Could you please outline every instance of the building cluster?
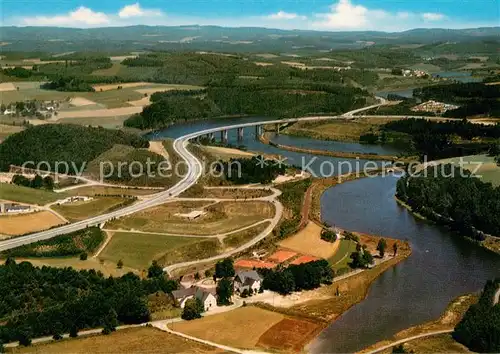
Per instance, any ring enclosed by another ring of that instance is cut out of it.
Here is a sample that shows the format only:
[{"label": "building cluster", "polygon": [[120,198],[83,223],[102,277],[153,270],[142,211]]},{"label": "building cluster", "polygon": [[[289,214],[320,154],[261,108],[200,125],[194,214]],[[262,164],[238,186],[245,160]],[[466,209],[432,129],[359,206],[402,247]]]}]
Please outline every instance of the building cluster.
[{"label": "building cluster", "polygon": [[407,70],[402,70],[402,75],[405,77],[411,77],[424,78],[429,76],[430,75],[426,72],[421,70],[415,70],[405,69]]},{"label": "building cluster", "polygon": [[0,214],[13,214],[28,213],[36,211],[35,209],[28,205],[23,205],[15,203],[0,202]]},{"label": "building cluster", "polygon": [[426,102],[425,102],[418,105],[410,109],[414,112],[429,112],[437,114],[441,114],[444,113],[449,110],[453,110],[459,108],[459,106],[431,100]]},{"label": "building cluster", "polygon": [[71,203],[80,202],[84,202],[88,201],[93,200],[93,198],[88,196],[72,196],[58,201],[57,204],[59,205]]},{"label": "building cluster", "polygon": [[25,100],[13,103],[6,105],[2,104],[0,108],[0,114],[4,115],[13,116],[33,117],[42,118],[50,118],[54,114],[56,114],[60,106],[60,103],[52,100],[52,101]]},{"label": "building cluster", "polygon": [[[187,300],[196,298],[196,299],[200,300],[203,305],[205,311],[208,311],[217,307],[217,299],[216,290],[213,288],[207,288],[196,286],[192,286],[183,289],[172,291],[172,297],[174,301],[180,308],[184,308]],[[256,293],[260,291],[263,279],[254,269],[250,271],[243,271],[237,272],[233,280],[234,293],[239,295],[245,293]]]}]

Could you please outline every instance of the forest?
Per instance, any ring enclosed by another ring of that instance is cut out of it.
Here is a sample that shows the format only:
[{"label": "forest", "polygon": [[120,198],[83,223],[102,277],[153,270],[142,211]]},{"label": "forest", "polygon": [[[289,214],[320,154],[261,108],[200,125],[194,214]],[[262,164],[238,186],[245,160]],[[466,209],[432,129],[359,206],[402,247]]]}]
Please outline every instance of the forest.
[{"label": "forest", "polygon": [[2,325],[0,329],[0,342],[7,343],[18,340],[25,345],[29,345],[32,338],[47,336],[58,338],[64,333],[75,335],[78,330],[102,327],[114,329],[118,324],[144,323],[150,319],[150,313],[147,306],[146,296],[159,291],[169,293],[178,287],[177,282],[165,278],[163,274],[153,278],[141,279],[136,275],[129,273],[121,277],[104,277],[102,273],[91,270],[77,271],[71,268],[34,267],[30,262],[17,263],[10,257],[5,264],[0,267],[0,317]]},{"label": "forest", "polygon": [[500,104],[498,100],[500,97],[500,87],[497,85],[486,85],[483,83],[456,83],[452,84],[444,84],[414,89],[414,97],[419,98],[423,101],[432,100],[458,104],[460,107],[456,109],[447,111],[442,115],[445,117],[458,118],[462,118],[481,115],[484,116],[497,116],[500,112]]},{"label": "forest", "polygon": [[90,227],[85,229],[73,232],[68,234],[57,236],[48,240],[44,240],[29,244],[20,246],[0,253],[1,258],[17,257],[21,258],[32,257],[65,257],[76,256],[85,253],[93,253],[105,239],[105,233],[98,227]]},{"label": "forest", "polygon": [[176,122],[224,116],[256,115],[287,118],[313,114],[339,114],[366,105],[368,93],[358,88],[327,84],[315,83],[303,83],[271,82],[265,80],[249,83],[231,77],[226,80],[211,82],[206,90],[180,93],[171,91],[153,95],[151,105],[144,108],[143,112],[130,118],[125,122],[125,126],[142,129],[155,129],[167,126]]},{"label": "forest", "polygon": [[408,204],[414,211],[442,224],[446,224],[454,231],[461,235],[481,241],[485,238],[482,232],[496,236],[500,236],[500,187],[494,187],[489,183],[485,183],[471,175],[469,171],[461,169],[457,166],[447,164],[429,167],[415,176],[405,176],[398,180],[396,194],[397,198]]},{"label": "forest", "polygon": [[481,153],[488,151],[498,138],[500,140],[500,125],[488,125],[476,124],[463,120],[440,122],[422,119],[411,118],[402,120],[394,121],[389,122],[382,126],[382,133],[388,134],[395,133],[405,134],[411,139],[411,152],[418,153],[421,157],[427,156],[429,160],[440,158],[471,155]]},{"label": "forest", "polygon": [[277,292],[280,294],[285,295],[289,294],[294,291],[311,290],[317,288],[322,284],[331,284],[334,277],[334,271],[326,260],[315,261],[296,265],[291,265],[286,268],[281,268],[276,270],[268,269],[261,269],[257,270],[263,275],[263,281],[262,285],[264,289],[266,289]]},{"label": "forest", "polygon": [[[67,162],[69,166],[68,173],[74,174],[83,169],[91,161],[104,152],[108,150],[116,144],[126,145],[138,148],[148,148],[149,142],[139,136],[122,131],[65,124],[49,124],[30,127],[22,132],[9,136],[0,146],[0,171],[8,171],[11,165],[22,166],[25,162],[32,161],[34,165],[25,166],[33,169],[39,162],[46,161],[50,166],[41,166],[41,170],[50,168],[54,172],[57,162]],[[58,172],[65,173],[65,166],[61,165]]]},{"label": "forest", "polygon": [[488,281],[477,304],[472,305],[465,314],[463,318],[455,328],[452,335],[455,340],[465,345],[473,352],[486,353],[500,353],[500,304],[493,305],[495,294],[500,288],[500,278]]},{"label": "forest", "polygon": [[50,82],[45,83],[39,86],[41,89],[62,91],[67,92],[95,92],[94,88],[89,84],[85,82],[81,79],[70,76],[66,76],[64,77],[60,77]]},{"label": "forest", "polygon": [[280,175],[285,174],[287,168],[284,164],[280,164],[274,160],[265,159],[263,156],[257,156],[249,159],[247,158],[232,158],[228,161],[219,161],[216,167],[218,173],[222,173],[225,179],[235,184],[249,184],[256,183],[267,184],[271,183],[274,179]]}]

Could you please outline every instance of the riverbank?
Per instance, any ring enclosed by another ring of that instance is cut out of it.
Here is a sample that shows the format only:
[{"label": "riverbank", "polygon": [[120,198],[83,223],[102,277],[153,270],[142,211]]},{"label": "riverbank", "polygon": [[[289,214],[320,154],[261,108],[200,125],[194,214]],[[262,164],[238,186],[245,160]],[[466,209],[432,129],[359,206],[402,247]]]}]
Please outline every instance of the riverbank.
[{"label": "riverbank", "polygon": [[273,141],[268,138],[265,138],[261,136],[259,140],[263,143],[266,143],[277,148],[293,152],[305,153],[310,154],[324,156],[328,156],[340,158],[355,159],[377,160],[382,161],[393,161],[398,159],[397,156],[389,155],[381,155],[369,153],[344,152],[340,151],[333,151],[314,149],[310,149],[302,148],[295,146],[286,145],[274,143]]},{"label": "riverbank", "polygon": [[438,319],[400,331],[391,338],[387,340],[381,341],[359,352],[359,354],[392,353],[391,348],[398,345],[402,345],[409,352],[422,352],[421,346],[425,340],[420,338],[435,335],[444,336],[439,341],[435,341],[433,351],[436,352],[446,352],[450,344],[458,349],[468,350],[460,344],[452,339],[450,335],[442,335],[445,333],[451,333],[455,327],[462,319],[469,307],[478,301],[478,294],[469,294],[458,297],[451,302],[443,313]]},{"label": "riverbank", "polygon": [[[460,236],[468,241],[476,244],[490,251],[500,255],[500,237],[491,236],[489,235],[485,235],[485,240],[481,241],[475,240],[465,236]],[[439,226],[446,226],[431,220],[426,217],[418,212],[414,211],[412,207],[400,199],[395,196],[394,198],[398,204],[408,210],[412,215],[421,220],[435,224]]]}]

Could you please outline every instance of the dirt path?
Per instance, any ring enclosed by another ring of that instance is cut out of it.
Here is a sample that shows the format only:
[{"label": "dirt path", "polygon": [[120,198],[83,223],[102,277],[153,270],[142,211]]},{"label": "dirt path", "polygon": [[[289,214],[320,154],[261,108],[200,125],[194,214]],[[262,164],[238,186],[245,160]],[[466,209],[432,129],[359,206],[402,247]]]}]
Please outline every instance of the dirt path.
[{"label": "dirt path", "polygon": [[149,151],[157,154],[162,156],[167,160],[169,159],[169,155],[164,146],[162,142],[163,141],[150,141]]}]

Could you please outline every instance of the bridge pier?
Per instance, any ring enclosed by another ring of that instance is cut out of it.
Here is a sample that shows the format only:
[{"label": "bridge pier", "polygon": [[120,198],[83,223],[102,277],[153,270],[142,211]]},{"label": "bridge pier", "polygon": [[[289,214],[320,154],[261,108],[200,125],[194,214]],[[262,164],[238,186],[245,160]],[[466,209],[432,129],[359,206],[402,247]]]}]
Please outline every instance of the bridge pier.
[{"label": "bridge pier", "polygon": [[208,136],[210,142],[213,142],[215,139],[215,133],[209,133]]},{"label": "bridge pier", "polygon": [[221,142],[223,143],[227,143],[228,141],[228,134],[227,130],[222,130],[221,133]]},{"label": "bridge pier", "polygon": [[276,135],[279,135],[280,134],[280,130],[281,126],[280,123],[276,123],[275,126],[275,131]]},{"label": "bridge pier", "polygon": [[260,125],[256,125],[255,128],[255,134],[256,140],[260,140],[259,139],[262,134],[262,126]]},{"label": "bridge pier", "polygon": [[243,128],[237,128],[237,137],[238,141],[242,141],[243,140],[243,136],[244,130]]}]

